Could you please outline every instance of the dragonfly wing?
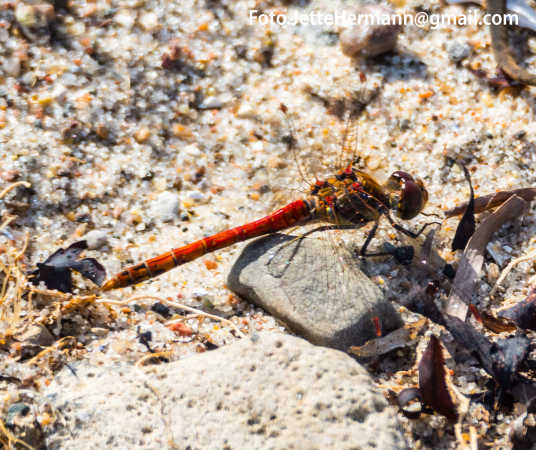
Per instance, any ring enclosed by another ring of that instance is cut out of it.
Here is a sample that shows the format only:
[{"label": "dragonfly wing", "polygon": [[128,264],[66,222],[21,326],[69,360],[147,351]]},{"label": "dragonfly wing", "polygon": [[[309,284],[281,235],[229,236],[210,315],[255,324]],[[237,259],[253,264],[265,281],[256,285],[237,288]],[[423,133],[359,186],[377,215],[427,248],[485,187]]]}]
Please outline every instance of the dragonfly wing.
[{"label": "dragonfly wing", "polygon": [[349,253],[341,254],[322,238],[302,238],[280,234],[276,234],[258,239],[247,246],[235,263],[228,278],[228,285],[233,291],[260,306],[285,323],[294,331],[315,343],[345,350],[352,345],[359,345],[376,336],[372,317],[379,316],[386,331],[401,326],[401,320],[391,304],[383,298],[382,291],[358,268],[358,263]]}]

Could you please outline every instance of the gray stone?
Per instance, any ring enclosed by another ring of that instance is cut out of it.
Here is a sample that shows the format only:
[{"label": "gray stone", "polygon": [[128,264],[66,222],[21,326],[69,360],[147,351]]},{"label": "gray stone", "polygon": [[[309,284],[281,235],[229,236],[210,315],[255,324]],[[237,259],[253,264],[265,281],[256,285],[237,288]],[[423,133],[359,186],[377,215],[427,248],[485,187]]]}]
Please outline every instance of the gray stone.
[{"label": "gray stone", "polygon": [[343,352],[314,346],[299,338],[275,333],[262,333],[229,346],[172,363],[152,366],[141,369],[125,365],[91,366],[86,362],[75,365],[77,376],[67,369],[62,370],[44,393],[62,418],[54,430],[49,430],[46,439],[48,449],[68,448],[73,449],[102,448],[157,449],[167,448],[216,449],[320,448],[331,449],[396,449],[407,448],[394,407],[389,406],[381,393],[374,389],[371,379],[364,368]]},{"label": "gray stone", "polygon": [[97,249],[103,246],[108,243],[108,238],[107,233],[101,230],[91,230],[82,238],[86,240],[89,249]]},{"label": "gray stone", "polygon": [[447,52],[450,59],[454,62],[460,62],[465,59],[469,56],[471,52],[471,48],[468,44],[457,41],[452,41],[447,44]]},{"label": "gray stone", "polygon": [[400,317],[391,304],[384,297],[381,291],[358,267],[358,261],[346,250],[317,238],[294,239],[288,235],[274,234],[257,240],[248,245],[236,261],[228,277],[228,287],[239,295],[255,303],[288,325],[290,329],[316,344],[329,346],[344,350],[353,345],[360,345],[375,337],[374,317],[379,317],[383,334],[403,325]]},{"label": "gray stone", "polygon": [[152,206],[152,213],[154,217],[164,222],[172,221],[177,218],[180,210],[180,200],[178,194],[169,191],[165,191],[160,194],[154,202]]}]

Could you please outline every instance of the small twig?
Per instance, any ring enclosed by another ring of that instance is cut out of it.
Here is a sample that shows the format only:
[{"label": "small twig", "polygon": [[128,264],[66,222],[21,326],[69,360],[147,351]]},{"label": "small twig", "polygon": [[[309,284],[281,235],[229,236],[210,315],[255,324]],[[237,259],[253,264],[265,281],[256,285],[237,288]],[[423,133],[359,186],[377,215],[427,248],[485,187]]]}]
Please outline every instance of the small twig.
[{"label": "small twig", "polygon": [[5,221],[0,225],[0,231],[1,231],[9,225],[12,221],[16,219],[16,216],[8,216]]},{"label": "small twig", "polygon": [[65,293],[60,291],[54,290],[45,289],[37,287],[31,285],[27,287],[29,291],[35,293],[52,297],[59,298],[65,300],[69,300],[88,301],[96,298],[96,294],[92,294],[84,296],[79,296],[69,293]]},{"label": "small twig", "polygon": [[489,296],[493,296],[501,284],[515,266],[520,263],[528,261],[536,257],[536,250],[532,250],[531,252],[523,256],[517,258],[511,261],[510,262],[501,273],[495,284],[489,294]]},{"label": "small twig", "polygon": [[[0,418],[0,432],[6,437],[8,441],[8,446],[12,443],[18,444],[23,446],[30,450],[36,450],[31,446],[22,440],[18,438],[14,435],[5,427],[4,423]],[[12,448],[11,445],[10,448]]]},{"label": "small twig", "polygon": [[7,289],[9,281],[11,274],[11,265],[6,268],[4,268],[5,277],[3,283],[1,291],[0,300],[0,305],[2,305],[7,297]]},{"label": "small twig", "polygon": [[25,237],[24,243],[22,249],[14,256],[14,260],[16,261],[23,256],[27,249],[29,242],[29,232],[26,232]]},{"label": "small twig", "polygon": [[13,189],[16,187],[21,185],[27,188],[30,188],[31,186],[32,185],[28,182],[24,181],[19,181],[14,183],[13,183],[1,191],[0,192],[0,199],[2,198]]},{"label": "small twig", "polygon": [[198,309],[175,302],[168,300],[156,296],[144,295],[140,295],[142,296],[131,297],[125,300],[120,301],[120,300],[103,299],[97,300],[97,304],[98,303],[110,304],[120,306],[125,305],[133,301],[140,300],[144,299],[155,300],[168,305],[185,310],[186,311],[218,321],[225,323],[230,326],[238,333],[240,337],[245,338],[246,336],[240,330],[233,322],[229,320],[203,311]]}]

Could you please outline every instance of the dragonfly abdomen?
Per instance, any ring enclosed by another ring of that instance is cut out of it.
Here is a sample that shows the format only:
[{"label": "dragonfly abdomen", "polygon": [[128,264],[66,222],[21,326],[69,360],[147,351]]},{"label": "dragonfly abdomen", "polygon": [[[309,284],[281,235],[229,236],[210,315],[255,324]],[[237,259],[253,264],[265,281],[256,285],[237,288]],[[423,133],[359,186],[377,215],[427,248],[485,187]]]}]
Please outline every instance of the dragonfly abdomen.
[{"label": "dragonfly abdomen", "polygon": [[163,254],[127,268],[104,283],[102,290],[106,291],[135,284],[164,273],[176,267],[209,253],[249,239],[285,229],[311,218],[313,209],[311,203],[306,200],[299,200],[289,204],[267,216],[256,221],[224,231],[172,250]]}]

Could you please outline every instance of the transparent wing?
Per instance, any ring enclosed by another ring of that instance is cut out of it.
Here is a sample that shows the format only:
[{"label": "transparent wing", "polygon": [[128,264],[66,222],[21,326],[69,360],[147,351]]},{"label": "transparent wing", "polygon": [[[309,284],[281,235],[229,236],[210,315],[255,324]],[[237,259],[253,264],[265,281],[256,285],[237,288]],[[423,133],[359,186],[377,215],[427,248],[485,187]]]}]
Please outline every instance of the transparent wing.
[{"label": "transparent wing", "polygon": [[[374,319],[378,317],[383,333],[400,327],[400,319],[391,304],[385,300],[381,291],[360,269],[358,259],[352,250],[352,246],[335,245],[330,234],[338,231],[326,231],[304,237],[275,234],[259,239],[250,244],[233,269],[228,283],[231,287],[277,317],[284,320],[289,328],[305,336],[313,342],[345,349],[352,345],[359,345],[376,336],[377,327]],[[355,236],[344,232],[351,242]]]}]

